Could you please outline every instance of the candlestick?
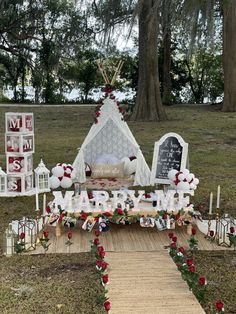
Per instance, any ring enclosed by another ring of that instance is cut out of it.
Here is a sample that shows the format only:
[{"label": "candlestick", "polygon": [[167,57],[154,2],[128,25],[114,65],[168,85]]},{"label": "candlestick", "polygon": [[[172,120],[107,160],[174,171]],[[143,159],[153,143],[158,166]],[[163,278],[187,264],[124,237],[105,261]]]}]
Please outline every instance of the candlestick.
[{"label": "candlestick", "polygon": [[43,215],[44,215],[48,214],[46,212],[46,195],[44,192],[43,197]]},{"label": "candlestick", "polygon": [[37,189],[36,190],[36,195],[35,193],[36,199],[36,211],[39,211],[39,197]]},{"label": "candlestick", "polygon": [[217,209],[221,208],[220,207],[220,185],[218,185],[217,192]]},{"label": "candlestick", "polygon": [[213,194],[211,191],[210,195],[210,199],[209,208],[209,214],[212,214],[212,210],[213,198]]}]

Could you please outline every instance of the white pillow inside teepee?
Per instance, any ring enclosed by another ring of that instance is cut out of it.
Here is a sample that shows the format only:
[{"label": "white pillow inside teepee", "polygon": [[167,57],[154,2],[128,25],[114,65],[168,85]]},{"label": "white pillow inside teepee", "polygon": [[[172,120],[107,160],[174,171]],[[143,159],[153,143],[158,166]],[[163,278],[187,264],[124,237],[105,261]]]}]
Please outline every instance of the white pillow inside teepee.
[{"label": "white pillow inside teepee", "polygon": [[104,164],[115,165],[120,163],[120,160],[115,156],[111,154],[104,154],[97,157],[97,158],[95,162],[95,164],[104,165]]},{"label": "white pillow inside teepee", "polygon": [[129,176],[135,173],[136,172],[137,164],[137,159],[133,159],[132,162],[129,157],[124,157],[121,161],[125,162],[124,163],[124,172],[126,176]]}]

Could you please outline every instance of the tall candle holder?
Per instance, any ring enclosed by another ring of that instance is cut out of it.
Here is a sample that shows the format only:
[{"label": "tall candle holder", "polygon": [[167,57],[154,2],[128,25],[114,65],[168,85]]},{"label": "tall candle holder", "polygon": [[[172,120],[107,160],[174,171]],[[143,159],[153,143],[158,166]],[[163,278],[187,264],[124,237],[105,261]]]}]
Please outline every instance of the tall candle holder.
[{"label": "tall candle holder", "polygon": [[219,235],[219,231],[220,215],[220,208],[216,208],[216,224],[215,235],[215,239],[218,245],[219,245],[219,239],[220,241]]}]

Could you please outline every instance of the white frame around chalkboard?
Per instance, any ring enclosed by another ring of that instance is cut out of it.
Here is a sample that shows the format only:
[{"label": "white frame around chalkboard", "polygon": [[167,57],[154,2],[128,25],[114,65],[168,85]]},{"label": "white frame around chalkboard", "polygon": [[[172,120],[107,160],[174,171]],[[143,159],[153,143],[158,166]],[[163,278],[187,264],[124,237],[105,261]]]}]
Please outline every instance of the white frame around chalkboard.
[{"label": "white frame around chalkboard", "polygon": [[184,170],[185,169],[187,165],[188,155],[188,143],[186,143],[180,135],[176,133],[170,132],[161,137],[161,139],[159,141],[155,142],[154,148],[153,159],[152,165],[151,174],[150,184],[153,185],[158,183],[165,184],[169,184],[172,182],[168,179],[160,179],[156,178],[157,162],[158,161],[157,159],[159,152],[159,148],[162,143],[169,137],[174,137],[178,140],[182,147],[182,153],[181,160],[180,171]]}]

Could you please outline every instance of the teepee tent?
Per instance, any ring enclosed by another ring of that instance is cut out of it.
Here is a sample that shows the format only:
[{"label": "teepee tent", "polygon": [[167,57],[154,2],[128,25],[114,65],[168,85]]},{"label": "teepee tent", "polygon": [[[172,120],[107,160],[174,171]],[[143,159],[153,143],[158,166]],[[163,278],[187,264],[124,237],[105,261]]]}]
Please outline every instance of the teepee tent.
[{"label": "teepee tent", "polygon": [[134,185],[139,185],[144,186],[150,184],[150,170],[145,160],[141,150],[127,124],[124,120],[119,106],[110,92],[104,100],[100,110],[99,115],[90,130],[81,147],[73,164],[74,169],[77,181],[80,183],[86,182],[85,163],[91,165],[95,163],[98,157],[104,154],[111,154],[115,156],[120,160],[125,157],[136,156],[137,162],[136,170],[134,180]]}]

